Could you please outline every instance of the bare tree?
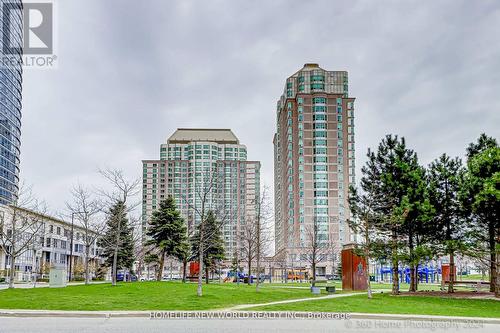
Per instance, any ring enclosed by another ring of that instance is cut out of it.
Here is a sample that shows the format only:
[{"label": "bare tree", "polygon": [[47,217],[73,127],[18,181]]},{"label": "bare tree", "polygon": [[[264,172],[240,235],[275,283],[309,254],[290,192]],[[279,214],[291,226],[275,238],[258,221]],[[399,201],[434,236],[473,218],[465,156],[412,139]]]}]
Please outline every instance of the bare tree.
[{"label": "bare tree", "polygon": [[[97,219],[98,214],[102,211],[101,202],[92,196],[94,195],[86,188],[80,184],[79,184],[71,189],[72,202],[67,202],[66,205],[73,222],[73,217],[76,217],[77,222],[83,230],[85,250],[84,257],[85,284],[89,284],[91,280],[90,271],[90,261],[97,256],[96,250],[91,252],[92,247],[95,247],[97,239],[100,237],[104,230],[105,226],[102,219]],[[73,229],[71,236],[73,240]]]},{"label": "bare tree", "polygon": [[[241,228],[239,233],[239,237],[240,249],[241,254],[245,259],[247,263],[247,268],[249,277],[251,276],[252,263],[257,255],[257,245],[258,231],[257,224],[251,223],[254,221],[245,221],[245,223],[240,226]],[[249,285],[251,284],[250,277],[247,282]]]},{"label": "bare tree", "polygon": [[332,277],[333,278],[336,273],[336,270],[337,258],[340,252],[341,248],[340,243],[335,241],[333,241],[335,236],[339,237],[338,236],[337,234],[333,233],[332,232],[329,244],[330,246],[329,253],[331,257],[332,265],[332,269],[331,273]]},{"label": "bare tree", "polygon": [[[262,192],[253,200],[253,204],[255,207],[255,211],[251,212],[248,215],[245,222],[240,228],[239,234],[240,244],[240,251],[247,261],[248,273],[250,277],[251,273],[252,262],[256,260],[256,269],[257,273],[256,280],[256,290],[258,293],[260,284],[261,260],[264,255],[265,255],[271,240],[271,234],[270,225],[272,210],[268,195],[269,191],[268,187],[264,186]],[[251,282],[249,277],[248,284],[250,285]]]},{"label": "bare tree", "polygon": [[[225,222],[228,215],[227,208],[224,200],[223,195],[219,195],[219,186],[222,187],[223,173],[219,174],[216,168],[213,170],[208,167],[203,174],[203,179],[195,179],[194,192],[194,201],[189,198],[183,197],[183,199],[195,216],[199,217],[199,244],[198,248],[199,250],[198,257],[199,267],[197,291],[197,295],[201,297],[203,293],[202,289],[203,281],[202,271],[204,271],[203,267],[205,250],[206,246],[212,235],[205,235],[205,225],[207,222],[208,211],[212,211],[220,228]],[[191,229],[188,225],[188,230]]]},{"label": "bare tree", "polygon": [[306,226],[305,229],[305,257],[306,261],[310,263],[312,272],[312,286],[315,287],[316,277],[316,272],[317,264],[324,261],[327,257],[330,247],[329,243],[327,239],[322,239],[321,237],[323,233],[321,231],[317,221],[313,222],[315,223]]},{"label": "bare tree", "polygon": [[256,262],[257,274],[256,291],[259,292],[260,280],[260,276],[261,266],[260,268],[261,259],[266,253],[268,249],[269,244],[271,240],[271,226],[270,222],[271,222],[272,207],[269,198],[269,188],[266,186],[264,186],[256,205],[256,213],[255,217],[256,227]]},{"label": "bare tree", "polygon": [[43,234],[44,226],[43,222],[47,208],[35,198],[31,192],[31,188],[21,185],[19,196],[13,205],[6,206],[0,213],[0,246],[6,254],[10,262],[9,277],[9,288],[14,288],[15,270],[15,265],[17,258],[28,251],[35,251],[39,243],[40,238]]},{"label": "bare tree", "polygon": [[[112,185],[112,190],[108,191],[103,189],[98,190],[105,199],[105,206],[109,207],[118,202],[122,202],[124,204],[119,206],[126,210],[118,215],[126,215],[141,203],[139,202],[128,204],[128,200],[132,197],[138,194],[140,190],[139,186],[141,182],[139,178],[130,180],[125,177],[122,170],[115,170],[108,169],[104,170],[99,170],[99,173]],[[122,242],[120,238],[122,225],[121,224],[121,219],[118,219],[117,230],[115,230],[116,237],[114,239],[112,246],[114,247],[114,251],[112,269],[112,285],[116,286],[118,251]]]}]

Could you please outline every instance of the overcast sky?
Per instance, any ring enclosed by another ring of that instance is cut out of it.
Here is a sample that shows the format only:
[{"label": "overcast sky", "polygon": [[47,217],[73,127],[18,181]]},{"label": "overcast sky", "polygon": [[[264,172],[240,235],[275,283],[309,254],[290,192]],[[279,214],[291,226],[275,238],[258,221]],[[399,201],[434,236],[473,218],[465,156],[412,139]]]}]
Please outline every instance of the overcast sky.
[{"label": "overcast sky", "polygon": [[462,156],[466,145],[483,131],[500,139],[500,1],[253,1],[67,0],[57,2],[58,68],[50,70],[26,70],[24,77],[22,133],[21,176],[54,211],[63,208],[72,185],[78,182],[91,186],[99,186],[103,181],[97,173],[98,168],[121,168],[131,177],[142,177],[142,159],[159,158],[159,146],[177,127],[200,127],[231,128],[248,150],[249,159],[262,161],[262,183],[273,185],[273,144],[276,102],[283,90],[285,79],[301,68],[305,62],[317,62],[324,69],[349,71],[349,95],[356,97],[355,110],[356,153],[358,173],[368,147],[375,147],[386,132],[406,136],[408,145],[416,150],[425,165],[442,153]]}]

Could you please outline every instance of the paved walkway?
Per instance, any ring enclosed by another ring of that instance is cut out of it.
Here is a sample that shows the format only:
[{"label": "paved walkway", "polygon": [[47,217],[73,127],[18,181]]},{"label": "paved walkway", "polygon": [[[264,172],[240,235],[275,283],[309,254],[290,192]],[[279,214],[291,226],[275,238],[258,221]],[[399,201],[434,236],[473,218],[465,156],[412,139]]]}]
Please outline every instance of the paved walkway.
[{"label": "paved walkway", "polygon": [[223,311],[229,311],[240,310],[264,306],[293,303],[308,301],[313,301],[317,300],[337,298],[353,296],[357,295],[364,294],[363,292],[359,293],[334,294],[323,296],[312,297],[297,299],[285,300],[266,303],[256,304],[243,304],[222,310]]}]

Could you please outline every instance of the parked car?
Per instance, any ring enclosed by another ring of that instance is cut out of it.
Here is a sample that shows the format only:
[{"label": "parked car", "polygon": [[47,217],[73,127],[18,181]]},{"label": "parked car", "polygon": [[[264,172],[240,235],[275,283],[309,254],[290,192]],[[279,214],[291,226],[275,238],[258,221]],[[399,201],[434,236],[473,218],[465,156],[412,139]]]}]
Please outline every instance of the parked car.
[{"label": "parked car", "polygon": [[120,282],[125,281],[135,282],[138,281],[137,275],[127,272],[126,273],[122,270],[120,270],[117,272],[116,281]]},{"label": "parked car", "polygon": [[145,275],[143,275],[140,280],[140,281],[144,282],[145,281],[155,281],[156,279],[157,278],[153,276],[149,276],[149,277]]}]

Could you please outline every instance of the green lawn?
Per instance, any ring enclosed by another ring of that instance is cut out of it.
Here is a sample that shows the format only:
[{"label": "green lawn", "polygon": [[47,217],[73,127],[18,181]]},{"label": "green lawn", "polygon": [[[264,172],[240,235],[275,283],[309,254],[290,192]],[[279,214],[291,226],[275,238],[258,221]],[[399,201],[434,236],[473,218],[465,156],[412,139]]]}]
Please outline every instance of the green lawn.
[{"label": "green lawn", "polygon": [[[440,290],[440,285],[436,284],[431,284],[419,283],[418,286],[418,290],[426,291],[430,290],[432,291],[436,291]],[[392,284],[390,283],[383,283],[371,282],[371,286],[372,290],[376,290],[385,289],[392,290]],[[409,289],[409,284],[403,283],[399,285],[400,289],[400,291],[408,291]]]},{"label": "green lawn", "polygon": [[483,276],[480,274],[469,274],[471,275],[467,275],[457,276],[457,280],[460,281],[460,279],[470,281],[481,281],[479,280],[489,281],[489,275],[486,274],[483,280]]},{"label": "green lawn", "polygon": [[373,300],[368,300],[366,295],[363,295],[312,301],[251,308],[251,310],[280,311],[302,311],[335,312],[344,312],[402,314],[419,314],[434,315],[500,318],[500,301],[492,300],[454,299],[440,297],[418,296],[392,296],[388,294],[374,294]]},{"label": "green lawn", "polygon": [[65,288],[48,288],[0,290],[0,309],[36,309],[59,310],[195,310],[221,309],[241,304],[254,304],[308,297],[313,297],[308,289],[286,288],[272,288],[263,286],[259,293],[255,292],[255,285],[250,286],[243,284],[211,284],[202,286],[204,295],[200,298],[196,294],[197,285],[193,283],[184,284],[179,282],[137,282],[133,283],[120,283],[115,287],[108,284],[69,286]]}]

